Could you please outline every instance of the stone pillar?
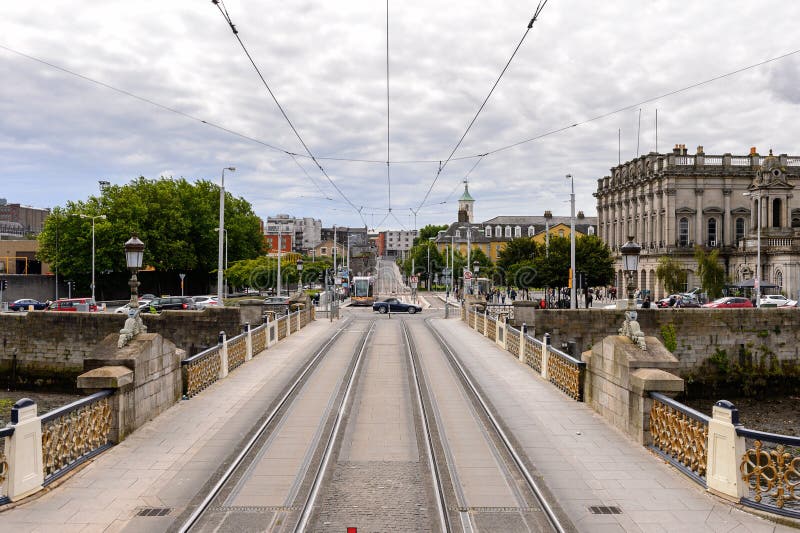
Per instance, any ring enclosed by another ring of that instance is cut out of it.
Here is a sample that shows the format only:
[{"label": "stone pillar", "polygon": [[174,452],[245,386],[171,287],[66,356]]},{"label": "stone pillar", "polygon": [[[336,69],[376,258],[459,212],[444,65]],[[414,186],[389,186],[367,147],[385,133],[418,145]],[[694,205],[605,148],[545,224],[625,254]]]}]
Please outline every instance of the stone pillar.
[{"label": "stone pillar", "polygon": [[134,381],[134,371],[124,366],[103,366],[81,374],[77,379],[77,387],[89,395],[108,389],[114,389],[114,394],[108,398],[112,418],[109,439],[115,443],[119,443],[136,429],[136,403]]},{"label": "stone pillar", "polygon": [[675,216],[675,204],[676,200],[675,197],[678,192],[674,189],[670,189],[666,191],[667,197],[667,206],[665,215],[666,233],[666,243],[669,245],[674,246],[676,242],[676,230],[674,222]]},{"label": "stone pillar", "polygon": [[228,360],[227,339],[225,331],[221,331],[219,335],[220,350],[219,351],[220,362],[219,379],[224,379],[228,374]]},{"label": "stone pillar", "polygon": [[701,188],[696,188],[695,191],[696,204],[695,223],[695,245],[704,245],[705,243],[704,235],[703,212],[703,194],[704,190]]},{"label": "stone pillar", "polygon": [[251,360],[253,356],[253,345],[251,328],[249,322],[244,324],[244,331],[246,334],[246,352],[245,361]]},{"label": "stone pillar", "polygon": [[484,319],[483,323],[484,325],[482,333],[484,336],[488,336],[488,310],[484,308]]},{"label": "stone pillar", "polygon": [[12,408],[11,417],[11,424],[14,428],[14,433],[11,438],[6,438],[5,450],[8,464],[7,495],[11,501],[17,501],[42,489],[44,478],[42,460],[43,456],[41,419],[37,414],[37,404],[26,397],[16,402]]},{"label": "stone pillar", "polygon": [[708,435],[707,486],[710,492],[739,503],[740,498],[746,494],[745,482],[741,480],[739,469],[739,462],[745,453],[745,439],[736,434],[736,427],[739,423],[738,411],[732,403],[723,400],[717,402],[713,407],[712,418],[709,422]]},{"label": "stone pillar", "polygon": [[541,375],[544,380],[549,380],[549,373],[548,369],[549,357],[549,352],[551,344],[551,338],[549,333],[545,333],[543,340],[542,356],[541,367]]},{"label": "stone pillar", "polygon": [[519,356],[519,360],[521,363],[525,363],[525,344],[526,346],[525,338],[527,330],[527,324],[523,323],[520,329],[520,335]]},{"label": "stone pillar", "polygon": [[655,239],[658,246],[661,247],[666,240],[663,231],[664,227],[663,198],[663,194],[661,190],[656,193],[656,232]]},{"label": "stone pillar", "polygon": [[733,244],[733,229],[731,223],[731,198],[732,190],[726,187],[723,191],[724,208],[723,217],[722,230],[723,234],[720,240],[724,246],[729,246]]}]

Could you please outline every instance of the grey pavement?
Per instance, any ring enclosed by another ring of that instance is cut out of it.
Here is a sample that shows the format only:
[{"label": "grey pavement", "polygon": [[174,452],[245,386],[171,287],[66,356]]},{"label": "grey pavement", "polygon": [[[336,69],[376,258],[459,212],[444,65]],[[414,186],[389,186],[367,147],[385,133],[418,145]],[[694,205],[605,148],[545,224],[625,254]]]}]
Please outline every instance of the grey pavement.
[{"label": "grey pavement", "polygon": [[[82,532],[147,531],[163,531],[183,510],[253,426],[303,363],[311,347],[318,345],[329,332],[342,323],[318,320],[258,355],[190,400],[180,402],[143,426],[121,443],[102,454],[55,487],[0,514],[0,532],[27,532],[78,531]],[[144,507],[172,508],[166,517],[141,517],[135,515]]]},{"label": "grey pavement", "polygon": [[[459,319],[433,319],[433,325],[457,351],[462,362],[477,381],[534,466],[543,477],[543,482],[580,531],[591,532],[787,532],[796,530],[753,515],[713,496],[663,461],[606,423],[585,404],[573,401],[492,341],[475,332]],[[589,506],[618,506],[623,513],[616,515],[594,515],[589,510]]]}]

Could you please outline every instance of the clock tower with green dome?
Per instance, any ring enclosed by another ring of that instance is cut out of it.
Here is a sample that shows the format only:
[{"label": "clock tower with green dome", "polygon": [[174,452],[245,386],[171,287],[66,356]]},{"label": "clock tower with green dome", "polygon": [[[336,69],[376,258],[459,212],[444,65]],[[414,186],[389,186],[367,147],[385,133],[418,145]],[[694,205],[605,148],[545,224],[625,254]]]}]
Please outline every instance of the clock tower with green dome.
[{"label": "clock tower with green dome", "polygon": [[465,187],[462,195],[459,200],[458,207],[458,222],[461,223],[467,222],[468,223],[473,223],[473,205],[475,200],[470,194],[468,188],[468,180],[464,180]]}]

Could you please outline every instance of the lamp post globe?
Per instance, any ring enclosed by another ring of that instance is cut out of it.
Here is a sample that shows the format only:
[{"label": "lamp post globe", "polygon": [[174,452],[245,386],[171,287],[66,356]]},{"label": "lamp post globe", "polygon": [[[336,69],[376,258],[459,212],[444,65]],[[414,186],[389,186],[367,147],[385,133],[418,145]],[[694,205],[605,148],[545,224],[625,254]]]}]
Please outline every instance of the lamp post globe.
[{"label": "lamp post globe", "polygon": [[140,284],[137,278],[137,272],[141,269],[143,261],[143,253],[145,245],[134,233],[129,240],[125,242],[124,247],[126,259],[126,266],[131,272],[131,277],[129,284],[131,291],[130,308],[138,308],[138,288]]},{"label": "lamp post globe", "polygon": [[628,307],[632,309],[634,306],[633,297],[634,299],[635,282],[634,277],[638,271],[639,256],[641,251],[641,246],[633,241],[634,237],[629,235],[628,241],[622,246],[620,250],[623,262],[623,267],[628,277]]}]

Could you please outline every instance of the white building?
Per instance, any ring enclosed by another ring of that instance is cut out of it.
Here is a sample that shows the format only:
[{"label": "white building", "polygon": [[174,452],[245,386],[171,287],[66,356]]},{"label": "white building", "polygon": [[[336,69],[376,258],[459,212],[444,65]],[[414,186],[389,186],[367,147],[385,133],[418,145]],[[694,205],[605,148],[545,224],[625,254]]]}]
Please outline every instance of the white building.
[{"label": "white building", "polygon": [[286,214],[279,214],[267,218],[267,223],[265,227],[265,235],[276,235],[280,232],[283,235],[291,235],[291,250],[300,253],[305,253],[315,248],[321,241],[321,231],[322,227],[321,220],[308,217],[303,218],[299,218]]},{"label": "white building", "polygon": [[402,257],[412,248],[414,239],[418,236],[417,230],[400,230],[396,231],[392,230],[384,231],[384,243],[385,241],[384,255],[388,257]]}]

